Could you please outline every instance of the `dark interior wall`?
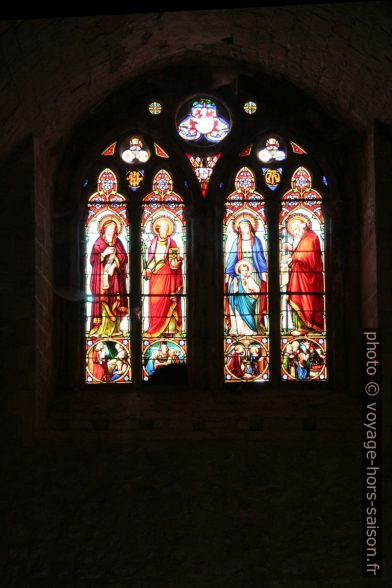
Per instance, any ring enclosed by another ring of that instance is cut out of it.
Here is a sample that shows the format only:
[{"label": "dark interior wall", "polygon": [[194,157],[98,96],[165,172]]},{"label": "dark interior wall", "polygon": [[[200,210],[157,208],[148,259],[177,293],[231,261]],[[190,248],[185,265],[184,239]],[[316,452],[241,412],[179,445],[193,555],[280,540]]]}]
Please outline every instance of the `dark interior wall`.
[{"label": "dark interior wall", "polygon": [[376,218],[376,200],[374,158],[374,137],[373,126],[363,135],[363,149],[360,164],[361,190],[361,256],[362,266],[361,281],[362,303],[363,315],[362,313],[363,326],[373,328],[377,326],[379,321],[378,312],[377,255]]},{"label": "dark interior wall", "polygon": [[387,2],[355,2],[346,4],[287,6],[224,10],[171,12],[1,22],[0,26],[2,55],[0,67],[1,78],[0,109],[3,126],[1,150],[5,151],[27,132],[46,136],[52,144],[66,137],[78,122],[117,87],[145,70],[146,65],[155,68],[193,52],[208,56],[221,56],[258,65],[266,74],[290,81],[311,95],[324,106],[363,126],[373,118],[389,124],[392,120],[388,98],[392,92],[392,82],[390,74],[391,13]]},{"label": "dark interior wall", "polygon": [[[390,50],[391,14],[386,2],[364,2],[334,5],[241,9],[5,22],[1,23],[2,58],[0,62],[1,74],[0,113],[3,129],[0,151],[3,170],[13,170],[18,180],[18,199],[29,197],[23,212],[23,252],[14,249],[18,262],[7,269],[12,285],[20,279],[20,266],[27,277],[23,285],[28,290],[27,303],[17,307],[30,308],[26,321],[35,320],[28,329],[29,350],[36,348],[36,371],[27,368],[25,377],[34,379],[31,403],[34,423],[40,421],[45,413],[53,383],[53,355],[61,362],[70,352],[77,330],[76,322],[72,322],[66,338],[56,338],[56,347],[52,346],[52,268],[56,274],[56,283],[61,295],[60,315],[66,317],[75,312],[81,293],[73,272],[53,263],[53,226],[55,230],[57,253],[64,247],[72,247],[71,256],[78,257],[79,227],[74,224],[53,222],[51,206],[60,198],[65,205],[54,215],[67,216],[67,190],[55,177],[61,168],[56,163],[70,150],[80,154],[80,149],[73,141],[87,120],[94,120],[94,113],[100,113],[102,138],[109,127],[104,124],[105,112],[110,113],[113,132],[123,127],[126,111],[116,111],[116,97],[125,83],[135,79],[150,81],[149,73],[186,61],[201,59],[212,63],[225,62],[224,67],[216,67],[211,75],[211,88],[228,84],[235,88],[235,80],[241,68],[283,83],[277,91],[281,102],[289,102],[289,94],[285,94],[285,83],[304,91],[342,131],[329,141],[328,150],[336,149],[335,159],[341,184],[338,188],[347,201],[345,221],[337,202],[336,218],[342,221],[334,242],[349,246],[347,258],[334,260],[340,292],[344,292],[344,305],[335,310],[338,324],[340,316],[349,336],[350,377],[357,377],[354,358],[358,357],[357,331],[360,289],[359,248],[350,222],[357,218],[360,193],[368,197],[372,174],[371,152],[373,119],[392,124],[389,100],[392,90]],[[321,124],[317,110],[310,108],[302,113],[307,126],[318,132]],[[20,153],[28,153],[26,166],[20,155],[8,157],[26,135],[35,137]],[[372,218],[367,216],[367,222],[357,224],[371,228]],[[35,258],[35,272],[29,264],[33,250]],[[81,210],[73,208],[71,214],[80,219]],[[15,184],[8,180],[7,193],[15,189]],[[371,266],[376,280],[373,246]],[[380,242],[389,237],[384,229]],[[74,371],[79,371],[79,364],[73,360]],[[350,283],[352,289],[344,291],[345,283]],[[7,224],[4,235],[10,234]],[[8,291],[3,298],[8,303]]]},{"label": "dark interior wall", "polygon": [[392,361],[392,312],[390,303],[392,298],[392,241],[391,234],[392,202],[391,198],[392,190],[392,134],[391,129],[377,123],[375,127],[374,143],[376,206],[376,238],[378,286],[377,294],[378,300],[378,325],[381,329],[383,350],[382,355],[383,368],[382,372],[383,380],[383,396],[385,409],[384,413],[385,417],[384,422],[387,440],[390,444],[392,429],[390,405],[392,401],[392,381],[389,367]]},{"label": "dark interior wall", "polygon": [[55,376],[53,360],[55,345],[52,338],[53,324],[53,266],[57,264],[53,256],[53,224],[52,220],[53,194],[53,181],[55,170],[54,160],[49,151],[40,142],[37,137],[34,144],[34,161],[35,165],[34,184],[35,199],[34,204],[35,250],[35,293],[36,373],[36,384],[34,417],[36,426],[40,427],[45,420],[49,400],[52,394],[53,380]]},{"label": "dark interior wall", "polygon": [[0,296],[2,308],[2,334],[0,360],[2,400],[1,407],[6,426],[10,425],[18,436],[23,438],[30,436],[34,428],[41,425],[47,413],[47,408],[52,389],[53,368],[52,339],[53,318],[52,307],[52,241],[52,193],[51,180],[54,168],[43,155],[38,142],[30,136],[23,140],[2,164],[2,194],[1,235],[6,248],[1,264],[1,283]]},{"label": "dark interior wall", "polygon": [[33,139],[29,135],[1,164],[2,188],[2,213],[0,217],[0,231],[5,252],[1,257],[0,273],[1,277],[0,284],[1,316],[2,328],[0,359],[1,407],[2,429],[7,435],[11,431],[18,436],[23,430],[31,434],[34,423],[34,397],[36,386],[36,366],[35,347],[36,342],[35,281],[34,261],[35,249],[34,202],[35,192],[34,181],[34,156]]}]

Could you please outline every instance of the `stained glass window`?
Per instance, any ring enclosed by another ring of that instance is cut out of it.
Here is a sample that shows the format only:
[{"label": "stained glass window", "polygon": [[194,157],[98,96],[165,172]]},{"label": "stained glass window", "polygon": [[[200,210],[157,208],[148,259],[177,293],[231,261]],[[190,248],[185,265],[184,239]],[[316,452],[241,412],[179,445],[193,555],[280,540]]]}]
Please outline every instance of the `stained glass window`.
[{"label": "stained glass window", "polygon": [[162,111],[162,107],[161,103],[157,101],[154,101],[149,104],[148,109],[151,115],[159,115]]},{"label": "stained glass window", "polygon": [[[256,384],[280,381],[327,381],[326,278],[324,207],[330,176],[316,167],[307,145],[303,146],[263,125],[259,136],[256,128],[259,115],[250,119],[244,115],[244,100],[238,101],[234,112],[214,97],[202,93],[177,105],[166,105],[168,117],[151,117],[160,112],[162,103],[143,101],[144,131],[132,126],[122,136],[107,138],[98,152],[100,162],[97,174],[84,176],[83,190],[87,195],[87,214],[84,229],[84,284],[86,295],[84,306],[85,383],[89,384],[132,383],[170,381],[170,374],[182,375],[188,370],[188,248],[184,198],[194,221],[193,230],[206,231],[215,222],[223,227],[223,241],[217,243],[214,230],[208,234],[209,243],[223,260],[223,287],[218,294],[222,305],[216,315],[215,329],[213,311],[201,310],[196,290],[193,295],[191,332],[197,333],[202,322],[210,340],[219,327],[223,349],[223,366],[213,365],[225,384],[252,383],[259,389],[266,388]],[[194,269],[204,262],[208,271],[212,270],[213,255],[206,261],[199,258],[200,248],[193,250]],[[240,132],[223,142],[232,129],[232,123],[243,125]],[[203,288],[203,275],[195,274],[193,283],[196,289]],[[198,357],[203,356],[200,347],[191,366],[200,365]],[[214,300],[203,299],[203,304],[213,308]],[[130,299],[133,307],[133,326],[131,334]],[[193,339],[191,347],[198,348],[200,341]],[[131,373],[131,360],[139,363]],[[172,137],[165,139],[169,124]],[[251,115],[253,102],[246,106]]]},{"label": "stained glass window", "polygon": [[160,146],[158,144],[154,142],[154,148],[156,156],[161,158],[168,159],[169,157],[168,153]]},{"label": "stained glass window", "polygon": [[129,141],[127,148],[122,151],[121,157],[126,163],[131,164],[143,163],[147,162],[150,157],[150,151],[146,146],[142,138],[138,136],[132,136]]},{"label": "stained glass window", "polygon": [[294,153],[298,155],[305,155],[306,153],[306,151],[301,147],[299,145],[292,141],[290,141],[290,142],[293,152]]},{"label": "stained glass window", "polygon": [[184,113],[184,109],[180,109],[180,113],[178,120],[177,131],[181,138],[190,142],[195,142],[203,144],[219,143],[227,136],[231,129],[231,123],[228,115],[222,105],[218,105],[216,101],[210,98],[205,97],[201,97],[193,101],[191,105],[187,107]]},{"label": "stained glass window", "polygon": [[194,155],[187,153],[186,155],[199,182],[203,198],[207,193],[208,185],[214,169],[217,162],[221,156],[221,153],[212,154],[205,156],[198,155]]},{"label": "stained glass window", "polygon": [[281,298],[281,375],[284,380],[325,380],[327,375],[326,356],[325,289],[325,236],[321,194],[312,188],[311,173],[302,165],[293,172],[291,180],[291,189],[283,195],[280,216],[280,276]]},{"label": "stained glass window", "polygon": [[168,171],[162,169],[154,175],[152,191],[144,198],[141,227],[141,250],[142,294],[143,298],[142,311],[143,334],[142,338],[143,378],[146,382],[157,370],[172,365],[186,364],[187,351],[186,336],[186,224],[185,224],[182,198],[173,189],[173,179]]},{"label": "stained glass window", "polygon": [[277,138],[273,137],[269,137],[262,145],[257,154],[258,158],[264,163],[268,163],[277,161],[281,161],[286,159],[286,155],[285,151],[281,148],[280,144]]},{"label": "stained glass window", "polygon": [[250,115],[255,113],[257,109],[257,105],[256,102],[252,101],[249,101],[244,104],[244,108],[243,106],[245,112]]},{"label": "stained glass window", "polygon": [[116,142],[114,142],[106,148],[101,154],[103,156],[110,156],[114,155],[116,148]]},{"label": "stained glass window", "polygon": [[242,167],[235,176],[235,189],[226,200],[223,233],[224,263],[224,353],[225,361],[224,372],[226,382],[251,381],[266,381],[269,377],[268,272],[268,235],[263,196],[255,190],[255,174],[248,167]]},{"label": "stained glass window", "polygon": [[128,293],[129,289],[128,257],[129,245],[129,231],[125,197],[117,192],[117,176],[107,167],[99,174],[96,192],[90,196],[88,203],[88,214],[85,225],[85,277],[86,299],[85,307],[86,369],[85,379],[88,384],[107,383],[125,383],[131,381],[131,355]]}]

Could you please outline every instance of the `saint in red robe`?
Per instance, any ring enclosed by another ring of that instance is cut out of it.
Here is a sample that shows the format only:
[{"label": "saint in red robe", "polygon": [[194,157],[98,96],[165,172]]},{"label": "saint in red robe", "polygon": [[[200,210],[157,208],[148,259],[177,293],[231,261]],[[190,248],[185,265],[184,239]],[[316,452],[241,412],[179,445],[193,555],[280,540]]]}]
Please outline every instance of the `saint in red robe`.
[{"label": "saint in red robe", "polygon": [[324,289],[322,257],[319,238],[313,230],[307,229],[297,245],[293,252],[288,287],[288,301],[290,306],[297,314],[302,323],[311,331],[322,332],[324,329],[324,297],[322,293]]},{"label": "saint in red robe", "polygon": [[183,288],[183,283],[180,258],[173,259],[173,250],[178,251],[176,242],[170,237],[160,240],[156,236],[152,241],[148,250],[148,254],[146,276],[150,283],[148,304],[149,324],[145,336],[156,337],[162,334],[176,334],[181,333],[182,322],[181,299],[181,295]]},{"label": "saint in red robe", "polygon": [[[119,331],[121,319],[128,313],[128,306],[126,294],[126,276],[127,254],[115,231],[111,243],[105,240],[105,230],[106,224],[104,224],[99,238],[94,242],[90,257],[90,261],[92,268],[90,287],[93,298],[91,309],[91,315],[90,336],[106,335],[111,336]],[[115,252],[112,256],[103,254],[107,247],[115,247]],[[107,269],[111,262],[113,263],[113,271],[108,272]]]},{"label": "saint in red robe", "polygon": [[106,362],[103,364],[101,364],[100,359],[100,354],[96,347],[92,352],[91,356],[89,358],[89,369],[91,373],[97,380],[101,381],[105,381],[106,377],[106,371],[104,365],[106,366]]},{"label": "saint in red robe", "polygon": [[244,353],[241,347],[238,351],[236,347],[232,353],[232,354],[230,359],[227,364],[227,369],[238,378],[243,378],[244,372],[242,365],[243,357]]}]

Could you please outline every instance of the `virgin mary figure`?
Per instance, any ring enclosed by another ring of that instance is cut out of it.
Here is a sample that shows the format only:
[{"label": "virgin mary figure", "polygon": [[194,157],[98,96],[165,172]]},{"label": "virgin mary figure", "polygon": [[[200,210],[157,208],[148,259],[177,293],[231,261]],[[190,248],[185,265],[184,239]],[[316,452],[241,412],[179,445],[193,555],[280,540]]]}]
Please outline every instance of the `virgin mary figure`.
[{"label": "virgin mary figure", "polygon": [[[235,279],[239,285],[238,274],[238,262],[243,261],[247,261],[250,268],[250,276],[258,288],[258,292],[253,292],[253,296],[257,295],[254,305],[254,324],[248,326],[253,333],[263,332],[266,327],[264,319],[267,312],[267,303],[266,292],[267,288],[266,277],[267,265],[262,242],[256,234],[257,221],[251,214],[241,213],[234,221],[234,229],[237,235],[233,242],[227,258],[225,270],[227,292],[233,294],[234,282]],[[230,317],[236,314],[236,308],[232,306],[233,301],[233,297],[228,296],[225,312],[226,316],[229,320],[229,329],[234,335],[233,326],[231,323]],[[249,332],[238,332],[235,334],[249,334]]]}]

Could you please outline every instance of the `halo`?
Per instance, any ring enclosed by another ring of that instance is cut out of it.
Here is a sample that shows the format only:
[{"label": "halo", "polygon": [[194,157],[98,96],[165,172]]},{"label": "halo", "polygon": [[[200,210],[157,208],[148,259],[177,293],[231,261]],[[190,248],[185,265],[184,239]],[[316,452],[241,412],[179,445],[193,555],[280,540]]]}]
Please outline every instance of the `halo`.
[{"label": "halo", "polygon": [[99,232],[101,232],[105,225],[109,222],[113,222],[116,224],[117,230],[117,235],[121,234],[123,227],[123,221],[119,217],[115,215],[109,214],[110,215],[106,215],[100,219],[98,226]]},{"label": "halo", "polygon": [[311,219],[306,215],[303,213],[295,213],[291,215],[286,219],[286,228],[288,232],[292,235],[293,235],[292,229],[292,225],[295,221],[299,220],[306,223],[307,228],[311,230],[312,224]]},{"label": "halo", "polygon": [[246,259],[242,259],[238,261],[235,266],[235,272],[236,274],[240,274],[240,272],[239,270],[240,266],[245,265],[248,267],[249,271],[249,273],[253,273],[254,271],[253,265],[247,260]]},{"label": "halo", "polygon": [[238,232],[239,224],[243,221],[249,221],[252,226],[255,233],[257,230],[258,222],[256,218],[251,214],[250,213],[242,212],[234,219],[234,228],[236,232]]},{"label": "halo", "polygon": [[169,236],[168,237],[172,235],[175,229],[175,226],[173,221],[170,217],[166,216],[159,216],[159,217],[155,219],[152,223],[152,231],[155,235],[159,237],[158,230],[157,232],[156,226],[163,221],[167,223],[169,228],[167,236]]}]

